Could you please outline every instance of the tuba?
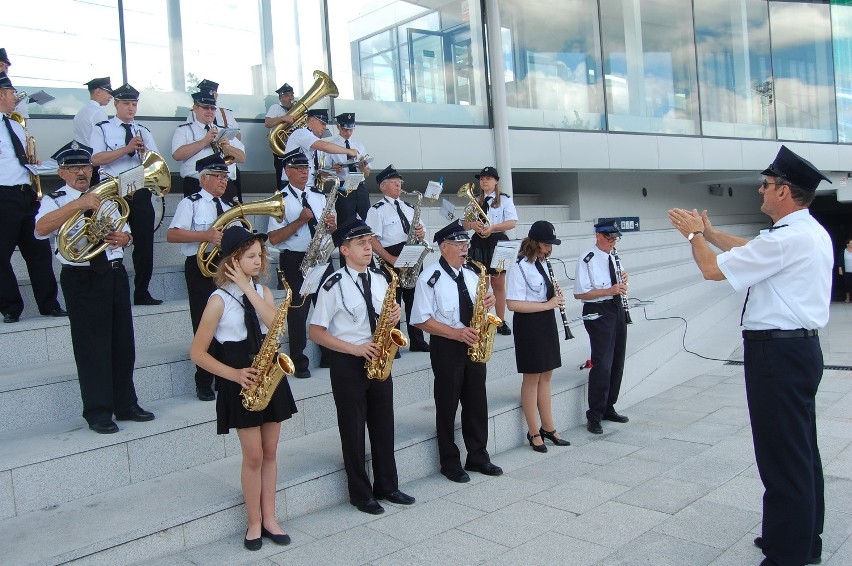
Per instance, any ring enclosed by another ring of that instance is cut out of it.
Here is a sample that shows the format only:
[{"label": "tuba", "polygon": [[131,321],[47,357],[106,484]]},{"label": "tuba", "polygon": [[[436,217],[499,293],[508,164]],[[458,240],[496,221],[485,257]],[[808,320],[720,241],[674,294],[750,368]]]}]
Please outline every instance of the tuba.
[{"label": "tuba", "polygon": [[501,319],[486,309],[484,303],[484,297],[488,290],[488,281],[487,268],[481,263],[468,259],[479,271],[476,298],[474,302],[474,308],[470,326],[478,332],[478,342],[468,348],[468,356],[472,361],[483,363],[489,361],[493,353],[494,337],[497,329],[502,323]]},{"label": "tuba", "polygon": [[[25,151],[28,163],[35,164],[38,162],[36,142],[35,138],[28,133],[26,126],[26,119],[18,112],[12,112],[9,116],[10,119],[19,123],[25,131]],[[39,175],[30,173],[30,183],[32,188],[36,194],[36,202],[40,201],[43,195],[41,187]],[[19,92],[16,96],[16,104],[25,97],[27,96],[27,92]]]},{"label": "tuba", "polygon": [[[490,221],[487,214],[480,206],[474,193],[474,183],[470,182],[460,186],[456,196],[468,198],[469,202],[464,208],[463,219],[469,222],[480,222],[486,227],[490,225]],[[486,237],[476,231],[477,236],[482,237]]]},{"label": "tuba", "polygon": [[279,124],[272,128],[268,136],[270,147],[273,153],[278,156],[284,156],[287,141],[292,132],[299,128],[304,126],[307,120],[306,111],[321,99],[327,96],[335,99],[339,94],[338,88],[327,74],[319,70],[315,70],[313,74],[315,81],[309,89],[300,99],[296,100],[286,115],[294,118],[294,122],[289,126],[285,123]]},{"label": "tuba", "polygon": [[[74,263],[89,261],[108,247],[104,239],[110,232],[122,230],[129,215],[129,206],[120,193],[120,177],[110,177],[89,189],[88,193],[95,194],[101,198],[101,204],[97,210],[87,213],[80,211],[63,223],[57,234],[57,250],[67,260]],[[167,164],[157,153],[150,151],[146,154],[143,164],[144,181],[142,186],[158,196],[164,196],[169,192],[171,185],[170,174]],[[124,196],[132,196],[132,192]]]},{"label": "tuba", "polygon": [[[223,230],[235,221],[240,222],[249,232],[253,232],[253,226],[247,218],[251,215],[263,215],[272,217],[279,221],[283,221],[285,211],[284,198],[281,192],[276,192],[273,196],[262,200],[244,204],[240,203],[221,214],[211,226],[219,230]],[[197,264],[202,274],[207,277],[213,277],[218,270],[218,263],[220,252],[219,246],[214,246],[208,253],[207,248],[211,243],[205,241],[200,243],[197,254]]]},{"label": "tuba", "polygon": [[408,345],[408,338],[390,322],[390,310],[396,305],[396,291],[398,283],[398,278],[393,268],[381,260],[378,260],[379,265],[385,268],[391,276],[391,280],[384,298],[381,311],[371,340],[380,346],[381,352],[376,358],[365,362],[366,373],[368,378],[383,381],[390,376],[394,359],[399,348]]}]

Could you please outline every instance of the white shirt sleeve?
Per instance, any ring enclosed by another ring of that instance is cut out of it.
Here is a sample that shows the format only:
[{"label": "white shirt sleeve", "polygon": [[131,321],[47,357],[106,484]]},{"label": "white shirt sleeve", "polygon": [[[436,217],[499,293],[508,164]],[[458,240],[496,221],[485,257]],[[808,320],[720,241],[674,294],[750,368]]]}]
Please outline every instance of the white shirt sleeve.
[{"label": "white shirt sleeve", "polygon": [[521,267],[516,261],[510,267],[507,273],[506,294],[506,300],[524,301],[526,298],[525,282],[521,273]]},{"label": "white shirt sleeve", "polygon": [[780,242],[769,238],[759,236],[743,245],[722,253],[717,258],[717,265],[736,292],[741,291],[776,274],[784,268],[784,255]]}]

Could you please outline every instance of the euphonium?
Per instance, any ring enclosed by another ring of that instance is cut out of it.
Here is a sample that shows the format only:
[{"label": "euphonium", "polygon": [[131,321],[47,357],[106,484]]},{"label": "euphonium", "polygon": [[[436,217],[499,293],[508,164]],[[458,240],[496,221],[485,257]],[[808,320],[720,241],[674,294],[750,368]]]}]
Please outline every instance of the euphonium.
[{"label": "euphonium", "polygon": [[399,347],[405,347],[408,343],[408,338],[391,322],[390,313],[396,303],[396,291],[398,283],[398,278],[393,268],[381,260],[378,260],[379,265],[385,268],[391,276],[391,280],[384,298],[380,314],[376,323],[375,329],[371,340],[380,346],[380,352],[376,359],[365,361],[365,367],[368,378],[383,381],[390,376],[393,362]]},{"label": "euphonium", "polygon": [[282,282],[286,291],[285,297],[278,309],[271,326],[258,353],[253,359],[251,367],[259,371],[254,384],[241,390],[242,404],[246,410],[256,412],[263,411],[268,405],[276,389],[285,375],[292,375],[295,370],[294,364],[289,356],[278,352],[280,346],[279,338],[285,331],[287,315],[292,299],[292,290],[282,277]]},{"label": "euphonium", "polygon": [[[221,214],[211,226],[218,230],[223,230],[235,221],[241,223],[249,232],[253,232],[253,226],[247,217],[251,215],[263,215],[272,217],[280,222],[284,220],[285,207],[283,194],[277,191],[273,196],[262,200],[244,204],[240,203]],[[218,261],[221,250],[217,244],[208,252],[209,242],[200,242],[197,254],[197,264],[202,274],[207,277],[213,277],[218,271]]]},{"label": "euphonium", "polygon": [[[474,193],[474,184],[469,182],[461,186],[457,192],[457,196],[466,197],[470,202],[465,206],[463,214],[463,220],[470,222],[474,222],[479,221],[486,227],[490,225],[490,221],[487,214],[480,206]],[[482,237],[486,237],[476,231],[477,236]]]},{"label": "euphonium", "polygon": [[[19,123],[25,131],[25,151],[28,163],[33,164],[38,163],[36,141],[34,137],[29,134],[26,125],[26,120],[23,115],[17,112],[12,112],[9,116],[9,118]],[[30,183],[32,188],[36,194],[36,201],[40,201],[43,195],[41,187],[39,175],[30,173]],[[18,92],[15,99],[19,101],[28,95],[26,92]],[[22,97],[18,98],[21,94]]]},{"label": "euphonium", "polygon": [[488,280],[487,269],[483,264],[472,259],[468,259],[479,271],[476,298],[474,302],[474,308],[470,326],[478,332],[478,342],[468,348],[468,356],[472,361],[485,363],[491,358],[493,351],[494,337],[497,329],[502,323],[501,319],[486,309],[484,302],[484,298],[488,290]]},{"label": "euphonium", "polygon": [[304,126],[307,120],[307,110],[322,98],[327,97],[336,98],[339,94],[338,88],[327,74],[319,70],[315,70],[313,74],[315,81],[309,89],[300,99],[296,100],[292,106],[285,115],[295,118],[290,126],[285,123],[278,124],[271,129],[268,138],[272,152],[281,157],[286,153],[285,149],[287,141],[292,132],[299,128]]}]

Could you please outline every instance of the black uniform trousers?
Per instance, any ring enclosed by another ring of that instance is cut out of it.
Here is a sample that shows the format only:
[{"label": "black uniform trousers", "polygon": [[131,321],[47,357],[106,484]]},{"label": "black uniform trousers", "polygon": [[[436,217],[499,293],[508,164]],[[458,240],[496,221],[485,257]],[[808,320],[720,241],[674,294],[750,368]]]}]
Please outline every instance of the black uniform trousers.
[{"label": "black uniform trousers", "polygon": [[286,182],[282,180],[283,171],[284,167],[283,162],[283,158],[277,155],[273,154],[274,167],[275,171],[275,183],[276,187],[280,190]]},{"label": "black uniform trousers", "polygon": [[[410,347],[421,347],[427,345],[423,331],[416,327],[407,323],[411,318],[411,314],[414,300],[415,288],[406,289],[400,286],[397,288],[396,301],[401,307],[404,300],[405,303],[404,308],[408,337],[410,341]],[[404,242],[387,247],[386,249],[391,255],[398,256],[401,252],[406,242]],[[400,276],[400,269],[395,269],[397,276]],[[400,328],[401,323],[397,323],[397,328]]]},{"label": "black uniform trousers", "polygon": [[360,219],[365,220],[370,207],[369,196],[369,191],[364,182],[361,182],[356,190],[345,197],[341,195],[335,202],[335,208],[337,221],[337,225],[341,226],[348,220],[355,217],[356,213]]},{"label": "black uniform trousers", "polygon": [[36,239],[34,235],[35,217],[39,207],[35,193],[26,185],[14,187],[0,186],[0,313],[20,316],[24,309],[24,303],[11,262],[16,245],[26,263],[35,300],[40,314],[47,314],[60,307],[57,299],[58,288],[52,265],[53,257],[49,241]]},{"label": "black uniform trousers", "polygon": [[481,466],[491,461],[487,451],[488,429],[488,414],[486,388],[486,364],[471,361],[467,355],[468,344],[438,336],[432,334],[430,344],[430,354],[433,371],[435,376],[433,389],[436,408],[436,422],[437,438],[440,462],[442,472],[453,472],[461,469],[460,452],[454,440],[455,416],[460,403],[462,434],[467,452],[466,465]]},{"label": "black uniform trousers", "polygon": [[128,220],[133,237],[133,263],[135,275],[134,280],[134,301],[147,299],[150,295],[148,288],[152,277],[153,269],[154,237],[154,209],[152,203],[152,193],[144,188],[136,191],[131,198],[127,199],[129,203],[130,214]]},{"label": "black uniform trousers", "polygon": [[818,336],[767,340],[744,340],[745,382],[757,466],[764,486],[762,535],[764,553],[771,564],[799,566],[821,555],[824,514],[824,486],[822,465],[817,440],[815,400],[823,369],[823,358]]},{"label": "black uniform trousers", "polygon": [[137,403],[133,374],[135,358],[135,345],[130,298],[128,275],[120,261],[110,263],[111,269],[100,275],[87,266],[63,266],[60,277],[70,324],[71,338],[83,405],[83,416],[89,424],[103,423],[111,419],[113,414],[126,412]]},{"label": "black uniform trousers", "polygon": [[584,325],[589,337],[590,343],[592,367],[589,374],[588,397],[589,408],[586,413],[587,421],[600,422],[605,414],[613,410],[619,396],[623,373],[626,348],[627,330],[625,312],[621,302],[608,301],[583,304],[583,315],[597,313],[601,315],[597,320],[584,320]]},{"label": "black uniform trousers", "polygon": [[[337,412],[338,425],[351,504],[361,504],[373,497],[380,498],[398,489],[398,478],[394,453],[394,430],[393,385],[392,378],[382,381],[367,379],[364,358],[329,350],[328,357],[332,390]],[[365,424],[369,434],[374,482],[372,488],[366,469],[365,444]]]},{"label": "black uniform trousers", "polygon": [[[316,299],[314,294],[299,307],[291,306],[287,314],[287,334],[289,341],[290,356],[296,370],[307,370],[309,365],[309,359],[304,353],[307,342],[307,321],[311,304]],[[299,269],[306,253],[287,250],[283,250],[280,254],[279,264],[285,279],[291,288],[294,297],[298,296],[301,287],[304,281],[304,277]]]},{"label": "black uniform trousers", "polygon": [[[216,288],[213,278],[205,277],[201,272],[197,264],[197,255],[185,258],[185,275],[193,334],[197,331],[201,319],[209,298]],[[195,376],[196,387],[201,387],[205,388],[212,387],[214,380],[214,375],[197,365]],[[210,354],[213,355],[213,345],[211,344]]]},{"label": "black uniform trousers", "polygon": [[[233,203],[242,202],[242,194],[240,189],[234,180],[229,179],[227,185],[226,189],[222,197],[227,203]],[[199,192],[201,189],[200,180],[193,177],[183,177],[183,191],[184,197],[186,197]]]}]

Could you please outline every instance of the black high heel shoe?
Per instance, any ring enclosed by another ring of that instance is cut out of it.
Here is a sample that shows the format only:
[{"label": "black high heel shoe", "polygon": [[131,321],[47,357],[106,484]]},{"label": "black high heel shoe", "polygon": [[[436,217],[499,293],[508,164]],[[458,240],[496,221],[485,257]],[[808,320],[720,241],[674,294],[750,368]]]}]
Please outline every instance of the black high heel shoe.
[{"label": "black high heel shoe", "polygon": [[559,446],[569,446],[570,442],[566,440],[556,437],[556,430],[551,431],[547,431],[542,428],[540,428],[539,432],[542,439],[547,439],[551,441],[554,445]]},{"label": "black high heel shoe", "polygon": [[541,437],[541,434],[531,435],[527,432],[527,438],[531,447],[532,447],[534,451],[542,453],[546,453],[548,450],[546,446],[544,445],[543,440],[541,445],[537,445],[533,443],[533,439],[537,437]]}]

